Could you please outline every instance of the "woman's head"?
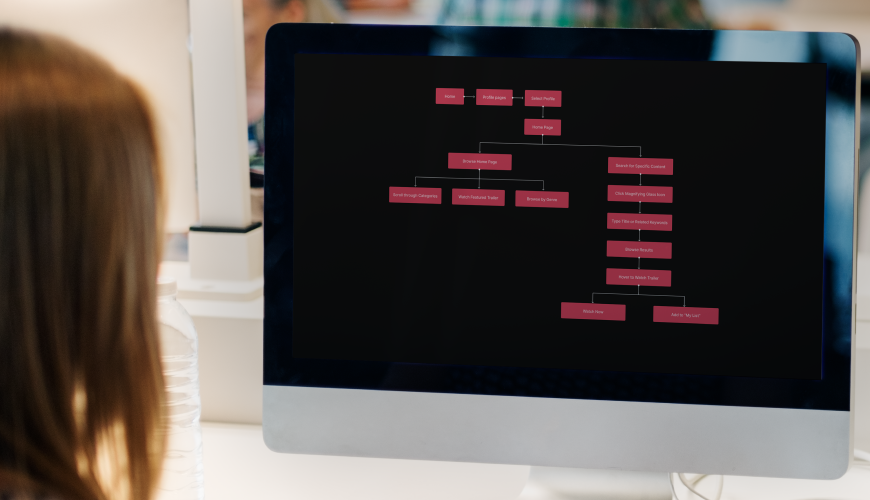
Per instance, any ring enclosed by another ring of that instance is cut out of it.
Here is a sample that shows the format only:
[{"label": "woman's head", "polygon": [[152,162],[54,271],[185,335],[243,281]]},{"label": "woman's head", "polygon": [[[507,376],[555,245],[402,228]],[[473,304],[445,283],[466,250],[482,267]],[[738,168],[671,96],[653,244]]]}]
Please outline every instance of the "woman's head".
[{"label": "woman's head", "polygon": [[145,99],[137,88],[101,60],[62,40],[0,28],[0,492],[44,492],[64,498],[147,498],[154,488],[162,458],[163,440],[158,433],[163,389],[156,334],[155,287],[161,226],[161,181],[154,127]]}]

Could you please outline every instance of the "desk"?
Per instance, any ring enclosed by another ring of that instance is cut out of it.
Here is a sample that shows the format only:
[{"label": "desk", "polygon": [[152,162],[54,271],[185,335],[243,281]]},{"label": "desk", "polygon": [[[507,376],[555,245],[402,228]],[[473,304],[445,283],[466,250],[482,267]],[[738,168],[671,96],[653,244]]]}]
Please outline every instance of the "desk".
[{"label": "desk", "polygon": [[[413,500],[427,500],[500,499],[513,485],[504,485],[504,491],[480,491],[481,482],[475,480],[491,473],[499,466],[476,464],[473,473],[464,479],[462,497],[444,495],[450,488],[437,482],[423,471],[423,467],[440,467],[447,472],[467,464],[276,454],[265,448],[260,426],[204,423],[203,431],[206,499],[211,500],[236,500],[245,499],[268,500],[412,500],[392,495],[411,485],[421,491]],[[727,476],[726,480],[722,500],[870,500],[870,464],[858,462],[842,479],[831,481],[794,480]],[[583,493],[583,483],[572,470],[533,468],[529,481],[517,500],[548,500],[589,499]],[[587,478],[596,471],[581,471]],[[698,498],[681,494],[681,499]],[[373,495],[372,491],[380,491],[381,495]]]}]

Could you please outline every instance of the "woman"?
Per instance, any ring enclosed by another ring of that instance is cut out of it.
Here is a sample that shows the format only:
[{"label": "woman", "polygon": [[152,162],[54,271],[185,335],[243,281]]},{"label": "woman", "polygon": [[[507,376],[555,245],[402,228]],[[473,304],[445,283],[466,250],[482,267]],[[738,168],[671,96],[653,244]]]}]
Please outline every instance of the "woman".
[{"label": "woman", "polygon": [[159,431],[164,387],[158,354],[155,285],[160,245],[161,180],[153,122],[142,93],[106,63],[65,41],[0,28],[0,499],[43,497],[55,499],[150,499],[159,476],[164,444]]}]

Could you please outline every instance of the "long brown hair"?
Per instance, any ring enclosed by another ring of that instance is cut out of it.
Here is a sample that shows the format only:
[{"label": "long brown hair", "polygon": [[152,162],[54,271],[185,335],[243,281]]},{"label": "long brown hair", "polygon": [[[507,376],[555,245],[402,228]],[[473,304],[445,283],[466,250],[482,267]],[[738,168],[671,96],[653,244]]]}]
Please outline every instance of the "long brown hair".
[{"label": "long brown hair", "polygon": [[161,176],[153,121],[142,93],[106,63],[74,45],[58,39],[0,28],[0,497],[43,495],[66,499],[150,499],[158,479],[165,439],[160,434],[163,382],[158,350],[155,282],[160,252],[161,210]]}]

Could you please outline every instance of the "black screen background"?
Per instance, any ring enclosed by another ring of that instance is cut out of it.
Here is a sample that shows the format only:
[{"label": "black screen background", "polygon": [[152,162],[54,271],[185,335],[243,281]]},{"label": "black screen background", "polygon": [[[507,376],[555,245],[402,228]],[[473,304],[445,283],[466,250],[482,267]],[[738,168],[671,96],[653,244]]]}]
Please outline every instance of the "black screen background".
[{"label": "black screen background", "polygon": [[[674,62],[322,55],[296,55],[293,356],[307,358],[816,379],[821,374],[822,282],[821,270],[824,181],[825,66],[816,64]],[[474,182],[422,180],[417,185],[442,188],[443,205],[389,204],[388,186],[413,186],[415,176],[475,177],[477,172],[446,169],[447,152],[476,152],[480,141],[529,142],[535,138],[522,135],[522,119],[540,117],[540,109],[517,104],[511,107],[434,105],[435,87],[464,87],[468,96],[477,88],[511,88],[518,97],[526,89],[563,91],[563,106],[546,110],[546,118],[562,118],[562,137],[547,137],[544,142],[642,145],[644,157],[674,158],[674,176],[644,176],[644,184],[674,186],[674,204],[643,204],[643,213],[673,213],[673,232],[642,231],[644,241],[673,241],[673,260],[642,259],[641,268],[673,270],[673,287],[641,287],[642,293],[687,295],[687,306],[720,307],[720,325],[652,324],[652,305],[681,305],[682,299],[598,297],[596,301],[628,304],[626,323],[559,319],[559,302],[589,302],[592,292],[634,292],[633,288],[603,285],[606,267],[637,267],[637,260],[605,257],[605,240],[635,240],[638,232],[605,229],[607,212],[637,212],[637,203],[606,202],[607,184],[637,184],[638,176],[607,174],[607,156],[636,156],[636,148],[573,148],[483,145],[483,152],[513,154],[513,171],[484,171],[481,176],[544,179],[548,190],[571,192],[571,209],[514,208],[513,190],[535,190],[536,183],[482,182],[481,188],[506,189],[506,207],[451,206],[450,188],[477,186]]]}]

